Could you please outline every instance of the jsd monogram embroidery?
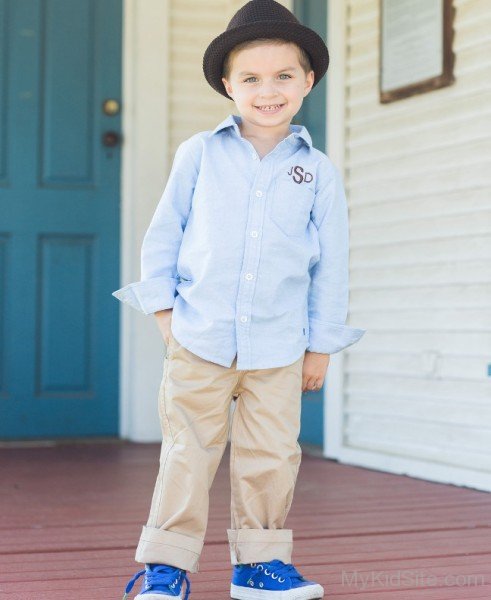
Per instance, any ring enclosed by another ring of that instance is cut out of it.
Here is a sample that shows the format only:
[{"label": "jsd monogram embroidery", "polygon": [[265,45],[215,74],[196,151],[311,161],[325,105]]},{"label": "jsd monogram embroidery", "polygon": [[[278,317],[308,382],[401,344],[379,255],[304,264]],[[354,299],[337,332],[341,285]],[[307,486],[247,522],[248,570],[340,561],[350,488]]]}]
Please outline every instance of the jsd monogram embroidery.
[{"label": "jsd monogram embroidery", "polygon": [[292,178],[295,183],[300,184],[303,182],[307,183],[313,181],[313,175],[309,172],[305,171],[301,166],[297,165],[292,167],[288,173]]}]

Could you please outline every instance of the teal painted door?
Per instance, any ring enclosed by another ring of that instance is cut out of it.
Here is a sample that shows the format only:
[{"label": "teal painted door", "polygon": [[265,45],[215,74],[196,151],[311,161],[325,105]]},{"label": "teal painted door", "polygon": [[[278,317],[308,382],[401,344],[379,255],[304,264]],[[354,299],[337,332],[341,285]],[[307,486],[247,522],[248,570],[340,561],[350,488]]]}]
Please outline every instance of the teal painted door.
[{"label": "teal painted door", "polygon": [[[305,99],[301,109],[295,117],[293,122],[305,125],[311,134],[314,146],[322,151],[326,151],[326,82],[324,78],[311,92]],[[300,441],[318,445],[323,445],[324,415],[324,387],[320,391],[303,393],[302,404],[302,417],[300,437]],[[301,22],[314,30],[327,42],[327,0],[294,0],[294,13]]]},{"label": "teal painted door", "polygon": [[0,0],[0,439],[26,439],[118,435],[118,312],[110,292],[119,285],[119,243],[120,115],[102,109],[105,99],[121,100],[122,0]]}]

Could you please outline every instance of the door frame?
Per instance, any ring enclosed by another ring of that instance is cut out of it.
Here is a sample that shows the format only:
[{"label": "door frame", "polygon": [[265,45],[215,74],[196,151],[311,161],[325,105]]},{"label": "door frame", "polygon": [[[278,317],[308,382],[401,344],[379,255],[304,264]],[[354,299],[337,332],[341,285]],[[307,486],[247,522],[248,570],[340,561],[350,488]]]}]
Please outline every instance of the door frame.
[{"label": "door frame", "polygon": [[[167,176],[169,137],[168,132],[169,104],[167,80],[169,69],[169,3],[158,0],[123,0],[123,45],[122,126],[123,136],[121,172],[120,246],[120,286],[140,279],[140,252],[143,238],[155,208],[156,199],[160,197]],[[120,379],[119,383],[120,413],[119,434],[121,438],[137,442],[156,442],[162,440],[156,399],[160,382],[157,374],[161,372],[164,350],[161,337],[153,319],[114,299],[120,309]],[[148,119],[150,114],[159,115],[157,120]]]},{"label": "door frame", "polygon": [[[330,58],[330,65],[327,74],[328,91],[327,96],[326,139],[329,158],[339,169],[344,174],[344,157],[345,139],[344,135],[345,83],[344,75],[346,66],[345,43],[346,10],[345,3],[326,0],[328,4],[327,17],[327,35]],[[330,361],[324,403],[324,442],[323,453],[326,458],[339,458],[342,445],[343,435],[344,374],[344,362],[343,351],[331,356]]]}]

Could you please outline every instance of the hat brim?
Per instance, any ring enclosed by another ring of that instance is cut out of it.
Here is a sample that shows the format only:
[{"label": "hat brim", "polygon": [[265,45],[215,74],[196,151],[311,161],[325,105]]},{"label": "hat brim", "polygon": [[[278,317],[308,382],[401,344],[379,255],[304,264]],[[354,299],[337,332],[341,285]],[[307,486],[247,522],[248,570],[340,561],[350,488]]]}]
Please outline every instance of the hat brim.
[{"label": "hat brim", "polygon": [[228,99],[232,99],[227,93],[222,81],[222,70],[224,60],[227,54],[234,47],[242,42],[259,38],[280,38],[295,43],[304,49],[309,55],[314,73],[314,87],[326,73],[329,63],[329,54],[324,40],[313,30],[299,23],[280,21],[261,21],[246,24],[224,32],[215,38],[206,49],[203,59],[203,71],[206,79],[213,88]]}]

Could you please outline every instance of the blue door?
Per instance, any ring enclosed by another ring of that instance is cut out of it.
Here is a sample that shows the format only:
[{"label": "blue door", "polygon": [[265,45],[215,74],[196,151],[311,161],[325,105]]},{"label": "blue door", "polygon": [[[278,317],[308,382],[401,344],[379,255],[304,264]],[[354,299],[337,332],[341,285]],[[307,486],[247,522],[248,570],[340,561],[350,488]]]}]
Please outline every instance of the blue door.
[{"label": "blue door", "polygon": [[[293,122],[305,125],[311,134],[314,146],[322,151],[326,152],[326,83],[323,79],[305,99],[301,109],[295,117]],[[315,392],[304,392],[302,400],[302,413],[300,441],[323,446],[324,414],[324,387]],[[294,13],[301,22],[315,31],[327,42],[327,0],[294,0]]]},{"label": "blue door", "polygon": [[0,439],[24,439],[118,435],[118,312],[110,292],[119,285],[119,202],[122,0],[0,0],[0,231]]}]

